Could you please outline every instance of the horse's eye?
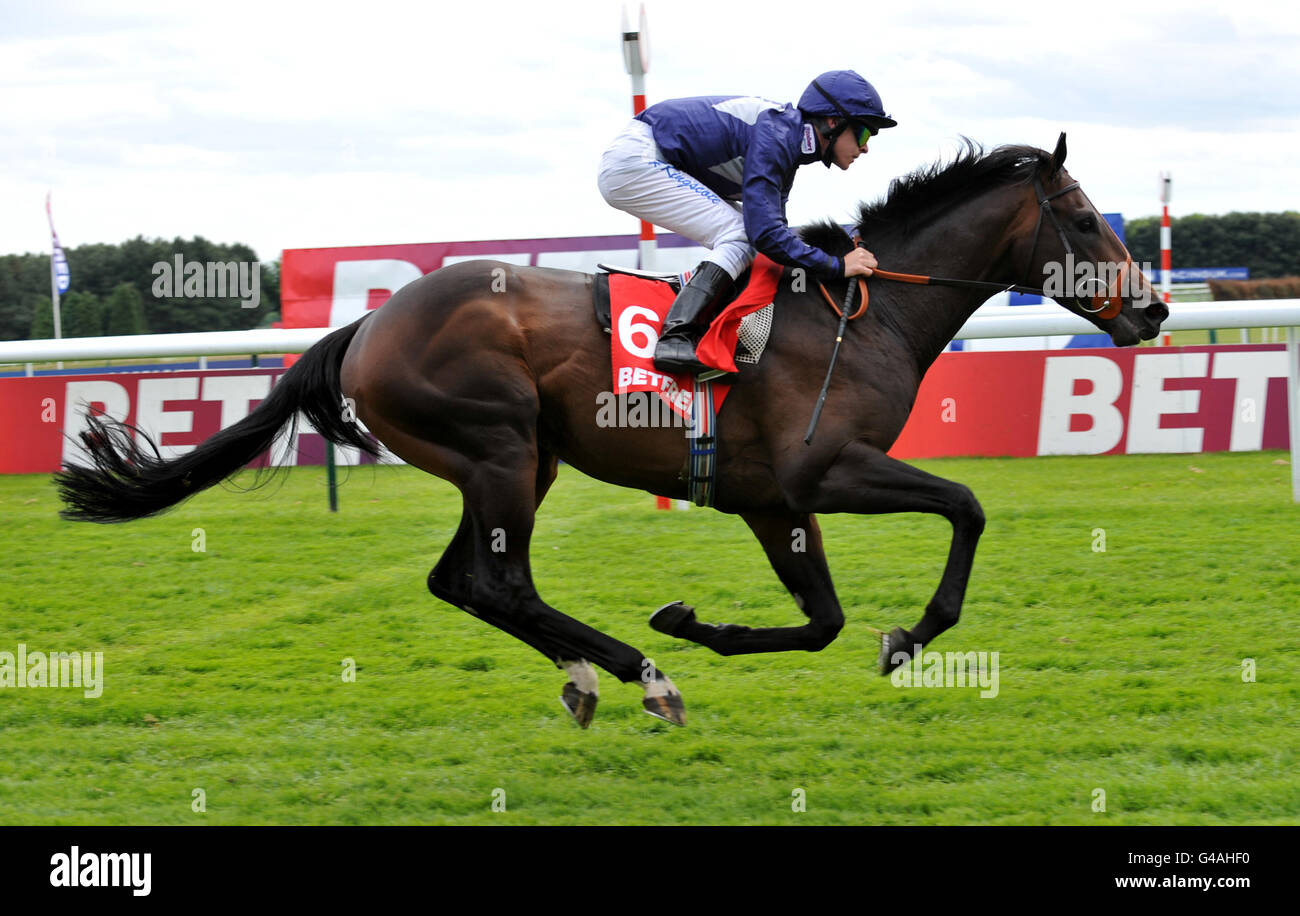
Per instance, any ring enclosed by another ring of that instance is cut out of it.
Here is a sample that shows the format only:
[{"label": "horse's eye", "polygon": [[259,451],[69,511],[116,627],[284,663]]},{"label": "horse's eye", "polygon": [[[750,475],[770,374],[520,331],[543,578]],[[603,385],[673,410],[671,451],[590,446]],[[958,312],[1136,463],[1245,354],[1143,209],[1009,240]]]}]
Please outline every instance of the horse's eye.
[{"label": "horse's eye", "polygon": [[1097,224],[1093,216],[1086,216],[1077,221],[1077,226],[1080,231],[1087,232],[1092,232],[1097,230]]}]

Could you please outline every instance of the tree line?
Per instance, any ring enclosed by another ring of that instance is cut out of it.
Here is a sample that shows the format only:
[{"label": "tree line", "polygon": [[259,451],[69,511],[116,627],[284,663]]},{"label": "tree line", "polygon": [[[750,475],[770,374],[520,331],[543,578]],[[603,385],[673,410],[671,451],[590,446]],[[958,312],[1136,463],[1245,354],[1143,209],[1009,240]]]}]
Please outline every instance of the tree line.
[{"label": "tree line", "polygon": [[[1286,211],[1273,213],[1239,212],[1216,216],[1196,214],[1171,219],[1171,259],[1173,268],[1249,267],[1251,280],[1300,275],[1300,211]],[[1126,244],[1135,262],[1148,263],[1155,269],[1160,269],[1160,217],[1146,217],[1125,221]]]},{"label": "tree line", "polygon": [[[257,308],[245,308],[234,290],[206,288],[211,284],[185,284],[181,275],[171,284],[159,282],[165,272],[175,273],[178,254],[183,266],[234,262],[246,265],[247,274],[257,257],[248,245],[215,243],[197,236],[192,239],[132,239],[120,244],[87,244],[65,250],[71,275],[70,289],[59,296],[62,334],[65,338],[150,333],[241,330],[268,326],[279,317],[280,299],[279,261],[260,264],[257,278],[260,285]],[[41,339],[53,337],[50,256],[46,254],[0,255],[0,340]],[[203,294],[224,291],[224,296]]]},{"label": "tree line", "polygon": [[[120,244],[88,244],[66,250],[71,274],[71,289],[60,298],[62,332],[64,337],[235,330],[268,326],[280,316],[279,261],[260,265],[260,302],[256,308],[244,308],[235,296],[165,295],[185,292],[181,283],[159,286],[155,264],[174,264],[178,254],[184,263],[255,262],[255,253],[245,244],[218,244],[203,238],[164,240],[138,237]],[[1212,216],[1196,214],[1171,219],[1173,267],[1248,266],[1252,280],[1300,276],[1300,211],[1269,213],[1246,212]],[[49,254],[0,255],[0,340],[36,339],[53,337]],[[1159,217],[1144,217],[1125,222],[1128,247],[1136,262],[1160,266]]]}]

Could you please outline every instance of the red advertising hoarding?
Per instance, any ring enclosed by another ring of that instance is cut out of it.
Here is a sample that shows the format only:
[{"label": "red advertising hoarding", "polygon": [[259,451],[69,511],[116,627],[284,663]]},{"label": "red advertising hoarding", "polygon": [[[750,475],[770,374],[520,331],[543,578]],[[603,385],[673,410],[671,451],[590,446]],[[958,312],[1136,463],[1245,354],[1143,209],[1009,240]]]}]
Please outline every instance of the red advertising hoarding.
[{"label": "red advertising hoarding", "polygon": [[[246,416],[266,395],[283,369],[241,369],[235,370],[129,373],[78,376],[58,375],[0,379],[0,473],[53,472],[66,462],[83,463],[78,443],[87,410],[92,408],[142,429],[152,436],[164,458],[182,455],[212,435]],[[297,436],[271,457],[281,464],[318,464],[324,461],[324,440],[303,422]],[[345,449],[341,457],[344,463],[356,462],[355,450]]]},{"label": "red advertising hoarding", "polygon": [[[943,353],[923,381],[908,424],[890,454],[901,458],[1245,451],[1288,448],[1286,354],[1283,345],[1228,345],[1211,347]],[[0,473],[52,472],[77,454],[76,441],[88,404],[153,434],[165,456],[180,455],[219,430],[238,421],[260,402],[282,370],[275,368],[0,379]],[[304,424],[296,440],[273,456],[277,463],[314,464],[323,461],[323,441]],[[355,451],[344,449],[341,462],[357,462]],[[809,392],[807,410],[811,413],[815,392]]]},{"label": "red advertising hoarding", "polygon": [[1023,456],[1067,454],[1184,453],[1288,448],[1286,348],[1280,344],[1077,350],[943,353],[923,381],[907,425],[890,454],[902,458],[957,456]]},{"label": "red advertising hoarding", "polygon": [[[638,266],[637,235],[616,235],[563,238],[475,241],[309,249],[288,249],[283,252],[281,275],[282,327],[341,327],[359,318],[369,309],[377,308],[402,286],[438,268],[467,260],[492,259],[514,264],[594,272],[599,262],[634,268]],[[659,237],[655,268],[664,271],[684,271],[694,268],[706,251],[681,237],[667,234]]]}]

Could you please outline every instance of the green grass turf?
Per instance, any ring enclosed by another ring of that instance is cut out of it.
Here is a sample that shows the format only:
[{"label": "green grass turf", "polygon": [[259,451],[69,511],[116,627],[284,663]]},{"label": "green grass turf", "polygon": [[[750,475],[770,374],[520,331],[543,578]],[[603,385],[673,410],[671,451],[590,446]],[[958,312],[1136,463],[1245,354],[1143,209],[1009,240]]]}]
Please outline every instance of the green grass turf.
[{"label": "green grass turf", "polygon": [[[540,514],[532,551],[539,590],[551,604],[643,650],[684,690],[689,723],[678,729],[643,713],[640,689],[606,677],[592,728],[582,732],[557,703],[564,675],[531,649],[427,594],[424,577],[457,526],[460,498],[449,485],[408,468],[351,469],[338,516],[328,514],[322,469],[301,469],[256,493],[209,490],[165,517],[112,527],[60,522],[49,476],[0,477],[0,651],[103,651],[106,676],[98,700],[70,688],[0,689],[0,823],[11,824],[967,824],[1221,824],[1300,823],[1300,653],[1300,508],[1290,501],[1289,468],[1278,453],[919,461],[921,467],[971,485],[989,516],[961,622],[930,649],[999,652],[999,695],[982,700],[978,688],[897,687],[874,672],[877,643],[867,627],[913,626],[939,579],[950,533],[934,516],[822,517],[827,549],[848,625],[824,652],[726,658],[651,631],[645,621],[657,605],[681,597],[707,621],[786,626],[802,619],[741,520],[709,511],[655,512],[651,496],[599,484],[566,467]],[[1242,681],[1244,658],[1255,659],[1257,681]],[[342,680],[343,659],[356,660],[356,682]],[[203,789],[207,811],[192,811],[194,789]],[[1093,811],[1095,789],[1105,790],[1105,811]],[[191,549],[202,527],[206,552]],[[807,810],[791,810],[801,788]]]}]

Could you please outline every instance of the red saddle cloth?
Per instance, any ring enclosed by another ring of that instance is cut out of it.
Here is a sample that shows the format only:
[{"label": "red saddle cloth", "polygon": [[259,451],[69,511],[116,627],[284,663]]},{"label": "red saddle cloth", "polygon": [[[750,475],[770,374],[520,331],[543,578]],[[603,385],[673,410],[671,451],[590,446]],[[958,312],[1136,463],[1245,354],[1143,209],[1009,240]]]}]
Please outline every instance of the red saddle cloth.
[{"label": "red saddle cloth", "polygon": [[[653,353],[664,319],[676,295],[668,283],[620,274],[609,276],[613,390],[616,395],[639,391],[655,391],[679,415],[690,420],[694,379],[689,375],[669,375],[653,368]],[[761,254],[756,257],[745,289],[714,318],[697,349],[697,356],[705,365],[731,373],[738,372],[734,359],[741,319],[773,302],[783,268]],[[719,410],[731,386],[714,382],[715,408]]]}]

